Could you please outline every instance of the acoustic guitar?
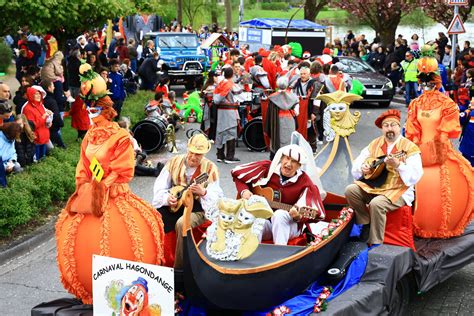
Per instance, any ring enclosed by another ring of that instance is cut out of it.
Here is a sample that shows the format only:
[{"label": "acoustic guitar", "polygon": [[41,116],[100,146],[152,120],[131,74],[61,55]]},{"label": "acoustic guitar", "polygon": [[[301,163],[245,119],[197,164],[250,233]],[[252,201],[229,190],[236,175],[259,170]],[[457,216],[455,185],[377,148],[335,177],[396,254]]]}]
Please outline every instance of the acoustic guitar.
[{"label": "acoustic guitar", "polygon": [[258,186],[253,188],[252,189],[252,193],[261,196],[265,198],[269,204],[273,209],[280,209],[288,211],[292,208],[295,207],[300,215],[304,218],[313,220],[317,220],[321,219],[321,211],[315,208],[304,206],[299,206],[287,204],[280,202],[281,199],[279,191],[275,191],[269,187],[264,187]]},{"label": "acoustic guitar", "polygon": [[202,184],[206,182],[210,176],[206,173],[202,173],[197,177],[189,184],[185,186],[175,186],[170,189],[170,194],[174,196],[177,200],[177,202],[176,206],[172,207],[170,205],[170,209],[173,213],[177,211],[178,211],[183,204],[184,198],[186,194],[187,189],[193,184]]},{"label": "acoustic guitar", "polygon": [[400,151],[393,154],[388,155],[384,155],[374,158],[370,158],[365,161],[370,167],[370,171],[362,176],[359,180],[366,183],[372,187],[381,187],[385,182],[387,178],[388,174],[388,170],[386,169],[386,165],[384,161],[387,157],[395,158],[403,160],[406,156],[407,152],[405,151]]}]

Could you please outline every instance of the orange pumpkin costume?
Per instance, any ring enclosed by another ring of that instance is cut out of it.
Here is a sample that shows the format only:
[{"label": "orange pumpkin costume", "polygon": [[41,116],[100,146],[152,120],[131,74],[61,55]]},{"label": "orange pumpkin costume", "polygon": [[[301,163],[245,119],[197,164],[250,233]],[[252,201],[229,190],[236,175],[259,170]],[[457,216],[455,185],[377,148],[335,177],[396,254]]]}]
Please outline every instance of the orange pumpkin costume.
[{"label": "orange pumpkin costume", "polygon": [[[113,102],[106,96],[98,100],[94,105],[102,108],[101,114],[93,119],[93,124],[82,141],[80,159],[76,169],[76,190],[70,198],[65,208],[60,215],[56,224],[57,258],[62,283],[67,290],[87,304],[92,304],[92,258],[94,254],[153,264],[161,264],[163,256],[163,223],[160,214],[150,205],[132,193],[127,183],[134,177],[134,153],[129,133],[110,120],[117,114],[112,108]],[[97,181],[90,170],[91,165],[104,170],[103,177]],[[96,158],[101,167],[94,164]]]},{"label": "orange pumpkin costume", "polygon": [[448,138],[458,138],[461,132],[458,106],[448,97],[435,89],[431,91],[424,91],[420,97],[412,101],[410,105],[406,127],[406,137],[419,146],[422,156],[424,175],[415,187],[416,195],[414,219],[415,234],[425,238],[447,238],[461,235],[467,225],[473,217],[474,195],[474,181],[473,170],[469,163],[461,154],[454,150]]}]

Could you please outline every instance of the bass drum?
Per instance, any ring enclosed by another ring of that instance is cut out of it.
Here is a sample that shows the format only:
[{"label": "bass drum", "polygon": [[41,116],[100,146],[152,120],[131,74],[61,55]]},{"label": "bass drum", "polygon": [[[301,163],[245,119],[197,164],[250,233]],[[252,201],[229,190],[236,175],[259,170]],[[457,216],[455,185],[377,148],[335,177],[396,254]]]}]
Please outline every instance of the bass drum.
[{"label": "bass drum", "polygon": [[156,151],[160,149],[165,145],[166,141],[166,133],[167,121],[160,117],[150,117],[137,123],[132,129],[134,137],[141,146],[144,151],[148,153]]},{"label": "bass drum", "polygon": [[249,150],[262,152],[266,150],[266,146],[264,138],[263,128],[262,117],[255,117],[246,124],[243,131],[242,136],[242,140]]}]

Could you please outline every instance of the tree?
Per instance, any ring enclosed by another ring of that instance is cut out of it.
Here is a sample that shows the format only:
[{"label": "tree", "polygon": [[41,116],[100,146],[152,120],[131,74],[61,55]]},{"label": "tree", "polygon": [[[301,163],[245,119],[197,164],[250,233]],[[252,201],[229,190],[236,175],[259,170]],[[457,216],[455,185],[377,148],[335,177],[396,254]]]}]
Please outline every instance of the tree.
[{"label": "tree", "polygon": [[183,0],[177,0],[177,21],[180,23],[182,23],[182,19],[183,5]]},{"label": "tree", "polygon": [[373,28],[385,46],[394,42],[397,27],[399,24],[402,17],[417,7],[418,0],[345,0],[343,1],[338,1],[335,5],[347,11],[359,19],[359,20]]},{"label": "tree", "polygon": [[231,0],[224,0],[225,10],[225,15],[226,13],[225,19],[225,23],[227,30],[231,31],[232,29],[232,4]]},{"label": "tree", "polygon": [[315,21],[318,14],[322,9],[325,6],[330,2],[327,0],[307,0],[305,1],[304,14],[304,19],[309,20],[314,22]]},{"label": "tree", "polygon": [[189,24],[193,26],[194,18],[201,8],[205,5],[204,1],[183,0],[183,10],[185,13],[189,21]]},{"label": "tree", "polygon": [[74,38],[79,34],[91,28],[100,27],[106,23],[107,19],[118,16],[124,16],[136,12],[135,2],[128,0],[30,0],[26,1],[16,0],[0,0],[0,6],[2,10],[0,17],[0,30],[5,34],[16,32],[21,23],[28,24],[30,30],[36,32],[44,34],[49,33],[53,34],[58,40],[60,44],[64,42],[66,38]]},{"label": "tree", "polygon": [[[443,24],[447,29],[454,16],[454,6],[448,5],[446,4],[446,0],[421,0],[420,5],[423,9],[426,15],[427,15],[437,22]],[[473,1],[470,1],[468,6],[459,6],[459,14],[462,20],[462,21],[466,21],[470,15],[471,10],[473,6]]]},{"label": "tree", "polygon": [[217,0],[211,0],[211,23],[216,24],[218,23],[218,19],[217,4]]}]

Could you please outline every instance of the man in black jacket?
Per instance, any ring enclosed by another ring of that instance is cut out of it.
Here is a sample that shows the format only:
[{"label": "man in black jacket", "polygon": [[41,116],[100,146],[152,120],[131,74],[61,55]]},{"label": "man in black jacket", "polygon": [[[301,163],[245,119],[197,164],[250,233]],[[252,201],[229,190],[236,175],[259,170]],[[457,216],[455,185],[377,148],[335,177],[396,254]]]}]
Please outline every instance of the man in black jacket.
[{"label": "man in black jacket", "polygon": [[44,99],[44,104],[45,108],[53,112],[53,116],[52,123],[50,128],[50,139],[53,144],[57,146],[62,148],[66,148],[66,147],[63,141],[60,133],[60,129],[65,125],[61,117],[59,110],[58,105],[54,96],[54,85],[51,81],[43,80],[42,85],[43,89],[48,93]]},{"label": "man in black jacket", "polygon": [[138,70],[138,74],[141,79],[141,89],[146,90],[153,90],[158,79],[157,71],[159,70],[158,61],[159,63],[159,54],[154,51],[152,57],[146,58],[141,65]]}]

